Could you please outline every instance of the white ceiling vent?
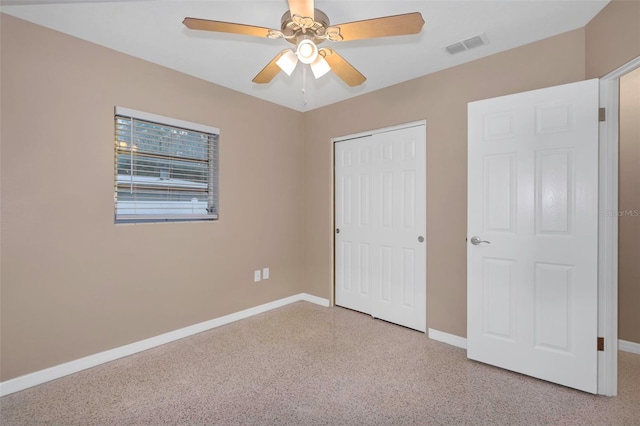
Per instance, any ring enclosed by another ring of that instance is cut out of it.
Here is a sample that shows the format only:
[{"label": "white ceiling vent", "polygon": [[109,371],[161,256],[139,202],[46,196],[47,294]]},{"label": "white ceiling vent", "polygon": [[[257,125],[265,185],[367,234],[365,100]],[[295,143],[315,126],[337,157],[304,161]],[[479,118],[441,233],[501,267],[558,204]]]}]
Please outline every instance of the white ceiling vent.
[{"label": "white ceiling vent", "polygon": [[488,40],[485,34],[481,32],[481,34],[474,36],[458,42],[452,44],[446,47],[445,48],[448,53],[452,55],[474,48],[487,44],[488,44]]}]

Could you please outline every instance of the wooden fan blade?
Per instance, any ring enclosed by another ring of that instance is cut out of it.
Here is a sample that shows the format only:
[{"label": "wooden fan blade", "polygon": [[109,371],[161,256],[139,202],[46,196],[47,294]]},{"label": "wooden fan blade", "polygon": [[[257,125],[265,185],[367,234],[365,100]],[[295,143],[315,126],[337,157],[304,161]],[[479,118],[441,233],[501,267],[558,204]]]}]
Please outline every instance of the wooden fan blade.
[{"label": "wooden fan blade", "polygon": [[362,84],[366,79],[366,77],[332,49],[328,48],[322,48],[319,53],[323,56],[330,66],[333,72],[337,74],[346,84],[352,87]]},{"label": "wooden fan blade", "polygon": [[183,24],[189,29],[210,31],[228,33],[237,34],[260,37],[267,37],[271,30],[267,28],[234,23],[186,17],[183,21]]},{"label": "wooden fan blade", "polygon": [[291,16],[296,15],[303,17],[309,17],[314,19],[314,0],[288,0],[289,8]]},{"label": "wooden fan blade", "polygon": [[418,12],[413,13],[377,18],[359,21],[330,26],[339,28],[339,32],[342,37],[343,41],[348,41],[372,38],[393,36],[415,34],[419,33],[422,29],[424,22],[422,15]]},{"label": "wooden fan blade", "polygon": [[276,63],[280,58],[287,50],[285,49],[276,55],[252,80],[254,83],[261,84],[265,84],[270,82],[281,70],[279,66]]}]

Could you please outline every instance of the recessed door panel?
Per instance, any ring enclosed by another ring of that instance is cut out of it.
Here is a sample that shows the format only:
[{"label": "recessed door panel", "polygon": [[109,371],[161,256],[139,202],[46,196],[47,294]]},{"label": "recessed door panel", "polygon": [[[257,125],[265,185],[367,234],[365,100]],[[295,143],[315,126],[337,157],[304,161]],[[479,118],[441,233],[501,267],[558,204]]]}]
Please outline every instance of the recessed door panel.
[{"label": "recessed door panel", "polygon": [[359,177],[359,190],[358,194],[359,202],[359,222],[362,227],[367,227],[370,223],[370,176],[367,174],[361,174]]},{"label": "recessed door panel", "polygon": [[483,137],[484,141],[493,141],[507,138],[511,138],[515,136],[515,113],[508,111],[502,111],[494,113],[483,115]]},{"label": "recessed door panel", "polygon": [[536,349],[559,351],[568,354],[572,354],[573,350],[571,346],[571,321],[574,316],[572,311],[573,289],[573,267],[566,265],[561,265],[537,263],[535,267],[535,324],[535,345]]},{"label": "recessed door panel", "polygon": [[361,296],[368,297],[370,293],[370,283],[371,275],[370,271],[371,265],[371,251],[370,244],[366,243],[359,243],[359,257],[360,261],[359,264],[360,268],[359,275],[359,289]]},{"label": "recessed door panel", "polygon": [[342,222],[344,225],[348,225],[352,224],[353,198],[352,199],[353,187],[353,176],[348,175],[342,178],[342,186],[343,190],[342,194],[343,200],[343,204],[344,208],[342,212]]},{"label": "recessed door panel", "polygon": [[403,227],[410,230],[415,228],[416,200],[416,172],[412,170],[402,172],[403,192],[401,210],[401,216],[403,220]]},{"label": "recessed door panel", "polygon": [[573,181],[572,151],[554,151],[540,151],[536,153],[536,226],[538,234],[569,234],[571,230],[574,188]]},{"label": "recessed door panel", "polygon": [[379,251],[380,255],[379,257],[380,265],[380,282],[379,301],[382,302],[389,303],[392,297],[393,261],[393,249],[389,246],[381,246]]},{"label": "recessed door panel", "polygon": [[416,254],[414,249],[405,248],[402,252],[402,306],[411,309],[415,305],[416,282],[415,276],[416,274]]},{"label": "recessed door panel", "polygon": [[516,209],[516,155],[511,153],[503,155],[494,155],[486,156],[484,160],[484,173],[485,191],[487,195],[484,200],[485,202],[485,219],[486,221],[485,230],[489,232],[514,232]]},{"label": "recessed door panel", "polygon": [[346,241],[341,244],[342,249],[341,252],[342,253],[341,260],[342,268],[341,272],[342,276],[342,287],[345,291],[352,292],[353,273],[352,250],[352,242]]},{"label": "recessed door panel", "polygon": [[515,282],[514,284],[514,261],[509,259],[503,259],[485,258],[483,268],[483,280],[482,285],[483,295],[483,312],[484,316],[482,321],[485,335],[491,337],[513,341],[514,311],[516,308],[514,305]]},{"label": "recessed door panel", "polygon": [[574,111],[574,107],[572,103],[568,102],[554,102],[547,104],[537,105],[535,109],[536,123],[536,133],[538,134],[562,132],[575,130]]},{"label": "recessed door panel", "polygon": [[381,211],[382,215],[382,226],[386,228],[391,228],[393,224],[394,205],[393,194],[393,183],[394,177],[393,173],[389,172],[383,172],[381,181],[382,187],[381,186],[382,201]]}]

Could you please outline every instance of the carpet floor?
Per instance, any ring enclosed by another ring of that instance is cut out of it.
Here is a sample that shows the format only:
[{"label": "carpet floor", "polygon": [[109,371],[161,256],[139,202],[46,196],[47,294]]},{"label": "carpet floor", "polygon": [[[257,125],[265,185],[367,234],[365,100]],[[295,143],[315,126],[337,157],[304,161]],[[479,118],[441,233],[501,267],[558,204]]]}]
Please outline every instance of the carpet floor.
[{"label": "carpet floor", "polygon": [[158,425],[165,424],[206,425],[398,425],[408,424],[538,425],[640,425],[640,356],[619,352],[619,395],[612,398],[588,394],[468,360],[465,350],[428,339],[425,334],[374,319],[369,316],[338,307],[324,308],[304,301],[284,307],[3,397],[0,401],[0,424],[5,425]]}]

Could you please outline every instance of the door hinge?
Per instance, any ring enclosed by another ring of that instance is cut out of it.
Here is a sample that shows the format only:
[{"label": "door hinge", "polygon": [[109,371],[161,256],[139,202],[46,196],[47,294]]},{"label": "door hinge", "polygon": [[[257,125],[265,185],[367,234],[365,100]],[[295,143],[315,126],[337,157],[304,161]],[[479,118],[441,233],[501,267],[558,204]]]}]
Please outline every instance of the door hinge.
[{"label": "door hinge", "polygon": [[598,337],[597,340],[597,350],[600,351],[604,351],[604,337]]},{"label": "door hinge", "polygon": [[603,108],[599,108],[599,122],[605,122],[606,120],[606,108],[602,107]]}]

